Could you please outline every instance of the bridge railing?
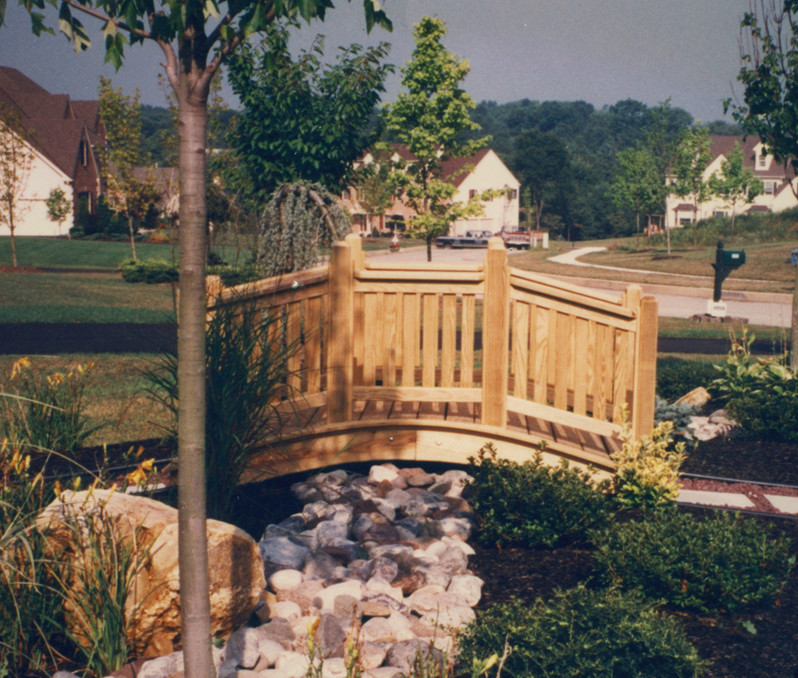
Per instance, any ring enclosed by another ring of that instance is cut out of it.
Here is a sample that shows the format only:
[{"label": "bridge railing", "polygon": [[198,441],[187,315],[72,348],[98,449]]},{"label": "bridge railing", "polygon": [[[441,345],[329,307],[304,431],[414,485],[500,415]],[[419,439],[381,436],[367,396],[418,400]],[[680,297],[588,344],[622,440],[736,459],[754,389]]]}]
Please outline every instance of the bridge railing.
[{"label": "bridge railing", "polygon": [[498,238],[491,241],[482,265],[366,263],[357,235],[334,245],[329,266],[222,290],[210,304],[250,302],[276,319],[272,330],[297,348],[289,365],[289,391],[309,402],[326,406],[328,425],[352,421],[356,401],[393,402],[394,413],[411,403],[456,412],[459,406],[475,408],[483,425],[505,427],[509,411],[577,425],[605,436],[617,432],[625,404],[636,436],[649,432],[653,424],[657,323],[656,300],[642,297],[640,287],[630,286],[621,299],[509,267],[506,250]]}]

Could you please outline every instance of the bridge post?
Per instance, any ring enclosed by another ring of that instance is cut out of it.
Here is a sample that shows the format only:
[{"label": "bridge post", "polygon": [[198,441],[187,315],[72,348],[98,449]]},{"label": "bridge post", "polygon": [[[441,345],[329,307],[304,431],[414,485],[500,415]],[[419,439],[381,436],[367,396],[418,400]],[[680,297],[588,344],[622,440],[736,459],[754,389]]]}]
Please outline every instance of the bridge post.
[{"label": "bridge post", "polygon": [[507,405],[509,342],[510,279],[507,257],[507,251],[501,238],[493,237],[489,241],[485,262],[485,274],[482,334],[483,343],[482,368],[482,393],[481,416],[483,424],[504,427],[507,420]]},{"label": "bridge post", "polygon": [[634,381],[634,398],[632,420],[632,432],[635,439],[651,433],[654,425],[658,320],[658,303],[654,297],[645,297],[640,301],[638,315],[638,328],[635,353],[636,357]]},{"label": "bridge post", "polygon": [[329,272],[330,305],[327,324],[328,352],[328,378],[327,423],[345,422],[350,420],[352,415],[353,357],[353,297],[355,253],[351,244],[345,240],[333,244]]}]

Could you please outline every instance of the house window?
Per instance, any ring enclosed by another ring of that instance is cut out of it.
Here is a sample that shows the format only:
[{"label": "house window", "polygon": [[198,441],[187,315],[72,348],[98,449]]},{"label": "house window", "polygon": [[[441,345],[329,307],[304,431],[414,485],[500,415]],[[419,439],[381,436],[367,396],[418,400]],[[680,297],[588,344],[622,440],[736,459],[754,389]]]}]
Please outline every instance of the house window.
[{"label": "house window", "polygon": [[469,192],[469,199],[473,199],[478,196],[478,191],[475,189],[470,189]]},{"label": "house window", "polygon": [[517,189],[511,189],[509,195],[510,200],[514,200],[518,198],[518,193]]},{"label": "house window", "polygon": [[765,167],[767,163],[766,156],[764,152],[759,154],[758,159],[758,166],[761,167]]},{"label": "house window", "polygon": [[83,167],[88,166],[88,146],[84,140],[80,140],[79,151],[80,162]]},{"label": "house window", "polygon": [[718,217],[725,217],[727,216],[727,212],[722,210],[716,210],[713,212],[713,216]]},{"label": "house window", "polygon": [[764,181],[764,190],[765,194],[770,195],[775,194],[776,190],[776,181]]},{"label": "house window", "polygon": [[89,192],[86,191],[78,193],[78,205],[85,204],[87,214],[91,215],[95,214],[96,208],[95,198],[93,194]]}]

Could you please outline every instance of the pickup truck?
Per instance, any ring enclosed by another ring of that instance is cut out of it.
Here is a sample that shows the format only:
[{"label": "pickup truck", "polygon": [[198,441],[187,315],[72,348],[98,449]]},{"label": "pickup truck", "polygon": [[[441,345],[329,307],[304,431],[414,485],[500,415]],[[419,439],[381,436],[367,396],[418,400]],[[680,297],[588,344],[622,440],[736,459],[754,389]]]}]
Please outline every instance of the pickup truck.
[{"label": "pickup truck", "polygon": [[503,240],[507,248],[529,249],[531,243],[530,238],[530,234],[525,227],[503,226],[498,234]]},{"label": "pickup truck", "polygon": [[436,239],[436,246],[440,248],[450,247],[453,248],[487,248],[489,239],[495,234],[488,230],[482,230],[480,231],[466,231],[463,236],[441,236]]}]

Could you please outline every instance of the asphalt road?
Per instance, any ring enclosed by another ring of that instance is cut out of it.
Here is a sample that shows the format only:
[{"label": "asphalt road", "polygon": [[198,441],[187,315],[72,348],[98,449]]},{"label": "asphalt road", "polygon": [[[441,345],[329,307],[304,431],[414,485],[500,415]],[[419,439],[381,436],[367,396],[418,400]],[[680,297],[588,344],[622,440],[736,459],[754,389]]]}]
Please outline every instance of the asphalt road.
[{"label": "asphalt road", "polygon": [[[791,324],[791,295],[739,292],[726,291],[723,295],[723,300],[727,305],[727,317],[746,319],[748,325],[766,325],[788,328]],[[689,276],[691,286],[642,285],[644,294],[653,296],[658,300],[660,317],[687,318],[705,314],[713,293],[711,280],[697,276]],[[629,283],[623,282],[623,274],[631,270],[603,266],[599,268],[618,270],[618,281],[592,280],[586,277],[590,266],[578,261],[580,255],[596,249],[594,248],[577,248],[559,257],[562,263],[574,264],[574,274],[578,279],[577,283],[596,289],[600,289],[618,298]],[[433,246],[432,257],[433,262],[452,264],[461,262],[482,263],[486,249],[440,249]],[[396,253],[372,253],[367,256],[393,262],[426,263],[426,250],[421,247],[411,247]],[[510,266],[513,253],[510,252]]]}]

